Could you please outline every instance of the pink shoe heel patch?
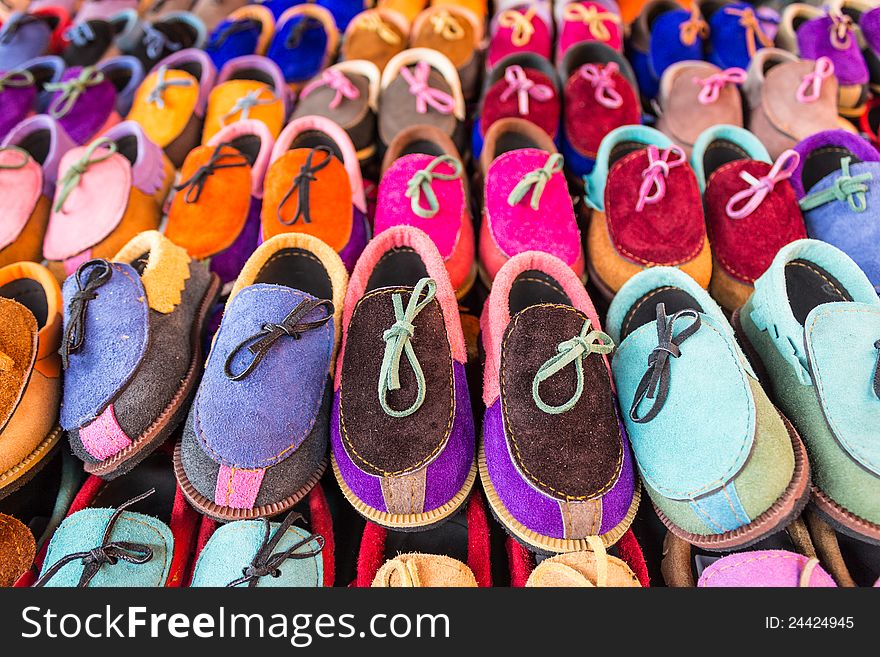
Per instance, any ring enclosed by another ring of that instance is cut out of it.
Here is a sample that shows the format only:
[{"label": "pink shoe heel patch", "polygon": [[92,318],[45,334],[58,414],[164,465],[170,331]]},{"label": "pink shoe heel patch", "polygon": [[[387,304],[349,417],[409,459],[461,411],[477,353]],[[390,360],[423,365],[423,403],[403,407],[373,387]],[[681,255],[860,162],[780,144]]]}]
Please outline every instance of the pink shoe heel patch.
[{"label": "pink shoe heel patch", "polygon": [[90,424],[81,428],[79,432],[79,436],[86,451],[95,458],[102,460],[108,459],[130,445],[132,441],[121,427],[116,419],[113,405],[111,404]]},{"label": "pink shoe heel patch", "polygon": [[231,508],[244,509],[253,508],[257,496],[265,473],[265,469],[247,470],[221,465],[218,474],[215,492],[215,503]]}]

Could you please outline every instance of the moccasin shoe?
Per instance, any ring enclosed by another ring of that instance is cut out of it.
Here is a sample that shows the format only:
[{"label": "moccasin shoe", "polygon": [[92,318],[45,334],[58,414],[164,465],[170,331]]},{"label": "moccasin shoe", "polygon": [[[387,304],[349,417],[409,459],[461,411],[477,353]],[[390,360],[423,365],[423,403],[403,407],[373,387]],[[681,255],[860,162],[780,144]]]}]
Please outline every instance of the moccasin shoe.
[{"label": "moccasin shoe", "polygon": [[274,35],[275,24],[271,10],[257,4],[237,9],[212,30],[205,44],[205,49],[219,71],[229,60],[248,55],[264,55]]},{"label": "moccasin shoe", "polygon": [[392,58],[407,47],[410,29],[408,21],[398,13],[380,8],[373,8],[360,13],[350,22],[342,38],[341,60],[366,60],[372,62],[381,71]]},{"label": "moccasin shoe", "polygon": [[708,60],[722,70],[734,67],[746,69],[754,56],[762,48],[771,47],[775,44],[772,38],[765,30],[765,25],[754,6],[744,1],[722,0],[695,0],[694,5],[708,25],[709,35],[706,46]]},{"label": "moccasin shoe", "polygon": [[704,571],[697,583],[697,587],[769,587],[802,588],[835,587],[834,581],[820,564],[818,559],[782,550],[756,550],[727,555],[709,565]]},{"label": "moccasin shoe", "polygon": [[569,0],[556,3],[554,9],[556,24],[557,45],[555,57],[556,61],[561,61],[568,49],[576,44],[584,42],[597,42],[602,43],[617,51],[622,51],[624,28],[617,2],[613,0]]},{"label": "moccasin shoe", "polygon": [[274,36],[266,52],[267,56],[278,64],[287,83],[294,87],[302,85],[329,65],[336,57],[340,38],[338,29],[331,13],[326,9],[316,4],[307,3],[292,6],[277,18]]},{"label": "moccasin shoe", "polygon": [[58,17],[53,15],[41,15],[22,12],[14,12],[5,20],[0,28],[0,70],[8,71],[20,66],[29,60],[47,53],[50,49],[53,32],[59,27],[60,21]]},{"label": "moccasin shoe", "polygon": [[480,75],[483,66],[482,59],[483,25],[482,18],[457,3],[435,4],[422,11],[412,23],[410,38],[410,47],[432,49],[442,53],[450,60],[457,69],[465,98],[471,99],[477,94]]},{"label": "moccasin shoe", "polygon": [[486,57],[487,70],[493,69],[499,61],[510,55],[525,52],[532,52],[549,61],[553,56],[553,23],[550,4],[547,0],[539,0],[532,2],[524,2],[520,0],[507,0],[507,2],[496,3],[496,13],[490,24],[489,31],[489,44]]}]

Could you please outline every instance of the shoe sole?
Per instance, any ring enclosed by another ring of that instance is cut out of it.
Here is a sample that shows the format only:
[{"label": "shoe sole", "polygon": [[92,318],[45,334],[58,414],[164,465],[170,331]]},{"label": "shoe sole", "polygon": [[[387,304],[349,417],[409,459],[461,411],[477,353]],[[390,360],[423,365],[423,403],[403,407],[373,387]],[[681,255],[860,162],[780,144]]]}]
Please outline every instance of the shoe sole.
[{"label": "shoe sole", "polygon": [[447,503],[431,511],[414,514],[397,514],[381,511],[366,504],[351,490],[343,479],[338,467],[335,457],[331,456],[332,467],[337,482],[345,497],[361,516],[385,528],[402,531],[423,530],[441,524],[460,509],[470,494],[476,480],[477,472],[477,464],[473,463],[462,487]]},{"label": "shoe sole", "polygon": [[193,325],[191,340],[192,358],[185,377],[178,391],[162,412],[144,432],[128,446],[108,459],[95,463],[86,463],[84,467],[86,472],[107,479],[113,479],[129,471],[142,461],[164,442],[181,420],[189,405],[188,403],[195,390],[203,360],[202,347],[203,334],[209,313],[219,295],[220,287],[220,278],[211,273],[211,281],[199,307],[197,318]]},{"label": "shoe sole", "polygon": [[23,486],[42,470],[58,447],[63,433],[60,426],[56,426],[35,449],[17,464],[0,474],[0,500]]},{"label": "shoe sole", "polygon": [[[479,471],[485,494],[490,508],[494,516],[511,536],[526,547],[542,554],[552,554],[593,550],[586,539],[566,539],[546,536],[533,531],[515,519],[502,502],[490,479],[485,457],[484,445],[481,440],[478,455]],[[641,482],[637,477],[632,501],[626,514],[619,524],[598,536],[606,547],[613,546],[629,528],[633,522],[641,500]]]}]

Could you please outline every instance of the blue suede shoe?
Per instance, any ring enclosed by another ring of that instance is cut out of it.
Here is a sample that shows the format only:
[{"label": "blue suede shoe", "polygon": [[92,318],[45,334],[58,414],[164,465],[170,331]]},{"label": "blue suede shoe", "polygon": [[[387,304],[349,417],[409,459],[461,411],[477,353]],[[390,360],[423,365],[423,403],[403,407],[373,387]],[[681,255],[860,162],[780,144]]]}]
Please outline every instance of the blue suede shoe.
[{"label": "blue suede shoe", "polygon": [[617,348],[612,364],[613,375],[640,474],[660,518],[673,533],[699,548],[725,550],[747,546],[786,526],[802,511],[809,494],[809,470],[806,451],[792,425],[774,408],[736,342],[733,330],[719,307],[697,283],[679,269],[658,266],[638,273],[620,289],[609,309],[606,327]]},{"label": "blue suede shoe", "polygon": [[314,4],[303,4],[292,7],[284,12],[277,20],[275,34],[267,51],[267,56],[279,65],[287,82],[293,84],[302,84],[317,74],[334,59],[339,44],[339,33],[331,13],[322,7]]},{"label": "blue suede shoe", "polygon": [[245,55],[264,55],[274,35],[275,27],[275,20],[270,10],[260,5],[252,5],[234,11],[212,31],[205,48],[218,70],[231,60]]},{"label": "blue suede shoe", "polygon": [[746,2],[732,2],[728,0],[698,0],[696,4],[709,26],[708,60],[722,69],[734,67],[747,69],[752,58],[759,48],[774,46],[773,40],[766,34],[753,6]]}]

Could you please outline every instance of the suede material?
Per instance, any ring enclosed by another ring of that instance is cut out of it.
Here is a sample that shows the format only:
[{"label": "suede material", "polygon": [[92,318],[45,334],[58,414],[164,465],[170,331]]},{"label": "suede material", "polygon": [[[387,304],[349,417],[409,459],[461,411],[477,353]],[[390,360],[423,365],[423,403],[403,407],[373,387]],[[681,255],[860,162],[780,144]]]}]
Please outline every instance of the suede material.
[{"label": "suede material", "polygon": [[528,99],[528,113],[520,114],[519,107],[518,92],[511,93],[505,100],[501,100],[510,85],[503,77],[490,86],[483,96],[480,120],[480,131],[483,136],[491,125],[500,119],[510,117],[525,118],[544,130],[550,137],[555,137],[559,129],[561,102],[554,80],[541,71],[523,66],[525,77],[535,85],[542,85],[553,92],[548,100],[541,100],[530,95]]},{"label": "suede material", "polygon": [[5,138],[15,125],[26,118],[31,111],[37,98],[37,90],[35,84],[23,87],[3,87],[0,93],[0,103],[4,107],[4,111],[0,117],[0,139]]},{"label": "suede material", "polygon": [[[800,587],[802,575],[809,559],[805,556],[782,550],[756,550],[727,555],[709,565],[703,572],[697,584],[698,587]],[[821,566],[817,565],[808,578],[806,586],[810,588],[836,586],[833,579]]]},{"label": "suede material", "polygon": [[767,175],[771,168],[769,163],[743,159],[725,164],[710,175],[704,198],[709,236],[716,261],[722,265],[725,272],[742,282],[753,283],[770,265],[778,250],[790,242],[806,237],[803,219],[791,184],[786,180],[778,182],[753,213],[740,219],[729,218],[726,208],[733,194],[749,188],[749,183],[742,179],[741,174],[746,173],[757,179]]},{"label": "suede material", "polygon": [[834,73],[841,85],[866,84],[869,79],[868,70],[857,40],[854,34],[849,33],[849,46],[842,49],[835,46],[829,35],[835,29],[831,16],[823,15],[814,19],[803,22],[796,31],[799,54],[804,59],[815,60],[822,56],[829,57],[834,65]]},{"label": "suede material", "polygon": [[[105,80],[86,89],[78,98],[69,111],[58,119],[58,123],[77,144],[84,144],[100,132],[101,128],[108,122],[115,110],[116,98],[116,90],[111,81]],[[79,77],[82,71],[81,67],[67,68],[60,81],[65,82]],[[60,98],[62,92],[58,91],[53,95],[50,105]]]},{"label": "suede material", "polygon": [[549,154],[539,149],[531,148],[509,151],[496,159],[489,168],[485,181],[485,224],[499,250],[508,257],[530,250],[542,250],[558,257],[571,267],[582,255],[580,237],[564,175],[560,172],[553,174],[547,183],[539,200],[538,210],[533,210],[530,204],[531,191],[515,205],[511,206],[508,202],[509,195],[523,177],[546,164]]},{"label": "suede material", "polygon": [[475,576],[469,567],[456,559],[447,556],[413,553],[402,554],[386,562],[377,572],[371,586],[375,588],[426,588],[433,587],[456,588],[474,588],[478,586]]},{"label": "suede material", "polygon": [[[14,146],[24,147],[41,166],[43,174],[43,195],[51,200],[54,196],[55,186],[58,175],[58,166],[63,155],[76,145],[55,120],[45,114],[33,116],[19,123],[7,137],[2,142],[3,147]],[[48,145],[45,153],[33,148],[26,148],[32,140],[39,141],[45,140]]]},{"label": "suede material", "polygon": [[138,35],[136,42],[131,45],[125,44],[123,49],[125,53],[133,56],[140,60],[146,70],[150,69],[167,57],[179,52],[193,48],[201,48],[204,41],[204,26],[199,23],[197,19],[188,13],[180,13],[168,15],[152,23],[152,27],[166,37],[167,42],[155,53],[144,35]]},{"label": "suede material", "polygon": [[[276,62],[281,69],[286,80],[290,83],[304,82],[319,72],[323,67],[328,56],[332,57],[333,53],[328,51],[332,44],[325,26],[312,23],[301,14],[293,14],[287,20],[282,19],[277,25],[275,35],[265,55]],[[293,32],[302,30],[300,38],[295,40],[291,47],[286,46]],[[308,26],[300,25],[304,23]]]},{"label": "suede material", "polygon": [[486,62],[487,68],[491,70],[500,61],[506,56],[523,52],[532,52],[550,60],[552,56],[553,38],[550,23],[538,13],[534,12],[529,17],[529,8],[528,3],[522,3],[521,5],[504,10],[518,13],[526,17],[533,29],[524,44],[518,45],[513,42],[514,28],[500,25],[499,21],[500,11],[493,21],[495,30],[489,43]]},{"label": "suede material", "polygon": [[[593,499],[600,496],[614,485],[619,477],[623,459],[623,448],[610,376],[603,358],[595,353],[583,358],[584,381],[583,392],[571,410],[558,414],[549,414],[538,408],[532,396],[532,380],[541,365],[557,353],[557,345],[578,335],[588,320],[586,315],[566,306],[543,304],[526,308],[510,320],[503,339],[501,363],[501,397],[507,440],[518,468],[532,485],[551,497],[568,501]],[[543,382],[539,389],[542,398],[548,405],[560,405],[571,399],[577,388],[573,365]]]},{"label": "suede material", "polygon": [[[0,268],[18,262],[26,261],[39,262],[43,260],[42,249],[44,238],[50,215],[51,200],[41,194],[31,214],[15,241],[5,248],[0,249]],[[9,199],[10,195],[5,195],[0,198]]]},{"label": "suede material", "polygon": [[[598,559],[593,552],[583,551],[557,555],[543,561],[538,565],[529,577],[525,586],[541,588],[552,587],[589,587],[598,585]],[[625,562],[613,556],[607,555],[607,587],[640,587],[639,579]]]},{"label": "suede material", "polygon": [[260,216],[263,200],[251,197],[245,224],[233,243],[226,249],[212,256],[209,264],[210,270],[219,276],[224,285],[235,281],[242,268],[259,243],[260,233]]},{"label": "suede material", "polygon": [[[265,523],[261,520],[243,520],[221,526],[213,534],[199,555],[193,571],[191,587],[222,587],[240,578],[243,570],[249,566],[262,545],[265,534]],[[314,557],[287,559],[279,567],[280,576],[266,576],[258,578],[255,587],[319,587],[323,585],[323,557],[319,554]],[[285,552],[307,538],[311,533],[299,527],[291,526],[273,549],[273,554]],[[297,549],[297,553],[317,550],[320,544],[315,539]],[[274,536],[280,525],[274,522],[270,524],[270,536]]]},{"label": "suede material", "polygon": [[[320,411],[324,385],[324,375],[328,373],[334,344],[334,331],[332,321],[300,335],[298,340],[281,339],[273,345],[253,371],[241,380],[233,381],[224,374],[224,366],[235,349],[267,323],[279,323],[302,302],[315,297],[281,286],[258,283],[241,290],[230,303],[214,342],[194,407],[194,429],[204,449],[220,464],[239,469],[265,468],[276,464],[299,447],[312,430]],[[242,373],[254,356],[246,351],[239,351],[229,364],[231,372]],[[299,388],[295,401],[281,404],[295,381]],[[253,423],[261,427],[261,437],[258,443],[251,438]],[[325,312],[317,309],[306,318],[313,322]],[[253,421],[243,425],[235,420],[248,417]],[[286,412],[278,412],[282,405]],[[280,376],[281,371],[290,376]]]},{"label": "suede material", "polygon": [[0,452],[0,473],[6,473],[25,459],[43,442],[58,423],[58,411],[61,399],[61,381],[59,377],[48,377],[35,368],[30,375],[30,379],[15,412],[6,424],[0,427],[0,440],[3,446]]},{"label": "suede material", "polygon": [[116,109],[120,116],[126,116],[130,110],[137,90],[143,81],[145,74],[142,64],[136,58],[124,55],[101,61],[97,67],[110,78],[117,92],[116,101]]},{"label": "suede material", "polygon": [[[177,244],[184,247],[193,258],[204,259],[227,249],[234,244],[244,227],[251,204],[252,169],[250,165],[246,163],[242,166],[215,169],[207,178],[197,201],[189,202],[187,198],[198,188],[182,190],[175,195],[168,213],[166,236]],[[242,160],[240,152],[232,146],[202,146],[193,150],[187,158],[180,173],[180,181],[187,181],[218,152],[225,154],[219,165],[234,163]]]},{"label": "suede material", "polygon": [[[153,552],[151,559],[144,564],[133,564],[123,560],[102,566],[91,581],[88,587],[163,587],[168,579],[174,547],[174,537],[166,524],[148,515],[127,511],[123,511],[113,528],[110,538],[113,542],[126,541],[147,545]],[[100,545],[113,509],[88,508],[68,517],[55,532],[49,544],[43,565],[41,575],[64,556],[76,552],[87,551]],[[76,587],[84,567],[79,559],[65,565],[46,583],[47,587]]]},{"label": "suede material", "polygon": [[[621,126],[640,123],[641,113],[637,92],[624,75],[618,71],[611,75],[614,90],[622,97],[622,105],[618,108],[607,108],[596,100],[597,92],[592,83],[575,71],[565,84],[564,95],[563,119],[566,139],[579,154],[591,159],[595,159],[602,139],[613,130]],[[597,68],[602,70],[606,67],[596,63]],[[586,116],[590,116],[589,122],[582,119]]]},{"label": "suede material", "polygon": [[[365,60],[373,62],[381,71],[391,58],[405,49],[408,35],[395,22],[384,17],[382,10],[367,10],[361,14],[352,22],[347,31],[341,47],[341,60]],[[374,14],[379,16],[384,30],[389,30],[394,36],[388,38],[395,43],[389,43],[378,35],[376,30],[372,29],[368,26],[369,19],[361,18]]]},{"label": "suede material", "polygon": [[[0,297],[0,431],[6,426],[22,399],[36,358],[38,345],[38,328],[34,316],[26,307],[14,300]],[[0,468],[1,473],[6,468]]]},{"label": "suede material", "polygon": [[247,112],[247,118],[259,120],[266,124],[273,136],[277,136],[283,127],[286,111],[282,97],[286,90],[274,90],[262,81],[243,79],[234,79],[221,83],[210,92],[201,143],[206,143],[215,135],[226,126],[242,119],[243,115],[241,111],[228,115],[239,100],[251,93],[261,90],[257,96],[261,104],[250,108]]},{"label": "suede material", "polygon": [[375,137],[375,119],[370,106],[370,80],[363,75],[359,75],[344,69],[333,69],[339,70],[357,91],[357,95],[354,99],[341,95],[337,107],[331,107],[337,96],[337,91],[331,86],[324,84],[311,90],[307,95],[300,95],[298,102],[293,114],[293,118],[316,115],[326,116],[347,130],[350,134],[365,131],[359,125],[364,122],[371,122],[372,139],[367,140],[367,143],[360,144],[361,149],[373,142]]},{"label": "suede material", "polygon": [[[71,355],[70,363],[64,374],[64,400],[61,413],[61,425],[65,430],[75,429],[94,420],[118,394],[131,379],[146,354],[150,331],[146,294],[137,272],[130,265],[113,263],[110,279],[99,288],[98,297],[88,303],[83,326],[85,338],[80,349]],[[70,299],[77,290],[76,280],[72,276],[63,285],[64,308],[69,309]],[[91,265],[82,271],[83,281],[95,265]],[[65,331],[70,319],[68,309],[65,313]]]},{"label": "suede material", "polygon": [[90,66],[96,64],[113,44],[116,29],[107,20],[99,19],[87,20],[78,20],[76,25],[85,25],[90,29],[94,38],[86,40],[82,45],[72,42],[60,53],[67,66]]},{"label": "suede material", "polygon": [[[456,413],[452,358],[449,348],[440,304],[434,299],[419,313],[414,322],[415,330],[411,343],[425,376],[425,401],[417,410],[407,417],[395,418],[386,414],[379,404],[376,387],[384,350],[383,334],[395,322],[391,295],[400,293],[405,303],[412,291],[412,287],[388,287],[368,293],[357,303],[346,333],[346,356],[342,364],[342,385],[340,393],[340,427],[346,449],[362,471],[375,475],[393,476],[413,472],[433,460],[447,443]],[[416,377],[408,363],[400,360],[400,389],[388,392],[387,403],[392,409],[406,409],[415,398]]]},{"label": "suede material", "polygon": [[215,67],[219,69],[230,60],[240,56],[258,54],[258,44],[262,30],[259,24],[250,22],[246,17],[230,17],[218,24],[211,34],[205,46],[205,50],[214,62]]},{"label": "suede material", "polygon": [[612,166],[605,188],[604,201],[608,231],[617,251],[626,258],[645,265],[675,265],[693,260],[702,250],[707,236],[696,176],[687,164],[671,168],[666,180],[666,195],[658,202],[645,205],[641,213],[635,209],[643,179],[642,173],[648,165],[648,150],[642,149],[625,156]]},{"label": "suede material", "polygon": [[[378,125],[380,137],[387,146],[401,130],[413,125],[426,124],[438,128],[451,137],[455,134],[458,124],[454,113],[442,113],[429,105],[425,114],[419,114],[416,109],[416,98],[409,90],[409,85],[403,77],[399,75],[381,91],[379,104]],[[432,68],[428,78],[428,87],[452,95],[452,88],[437,69]]]},{"label": "suede material", "polygon": [[[479,48],[480,35],[476,34],[474,26],[466,14],[459,10],[456,5],[452,5],[447,9],[436,10],[432,7],[423,11],[413,24],[413,30],[410,36],[410,47],[424,47],[439,51],[448,57],[453,64],[460,70],[468,64],[475,56]],[[441,30],[437,30],[431,20],[435,16],[441,16],[445,13],[459,27],[455,32],[456,38],[451,39]]]},{"label": "suede material", "polygon": [[[177,85],[166,88],[161,95],[163,104],[151,103],[148,98],[158,84],[158,74],[155,70],[147,76],[136,93],[128,119],[139,123],[148,137],[162,148],[166,148],[183,134],[195,112],[201,114],[199,106],[200,81],[187,71],[169,68],[165,73],[165,82],[177,82]],[[186,82],[190,84],[183,86],[176,86]]]},{"label": "suede material", "polygon": [[750,44],[757,50],[764,46],[758,36],[750,37],[747,30],[741,23],[741,16],[727,12],[728,8],[740,12],[750,10],[754,12],[753,6],[745,2],[733,2],[719,7],[708,20],[710,32],[710,60],[722,69],[732,67],[747,68],[752,56],[749,46]]},{"label": "suede material", "polygon": [[32,565],[36,552],[36,543],[33,535],[28,527],[20,521],[10,515],[0,514],[0,587],[11,587]]},{"label": "suede material", "polygon": [[[557,48],[557,58],[575,44],[587,41],[599,41],[618,51],[622,50],[624,27],[620,18],[617,3],[612,0],[601,0],[597,2],[579,0],[577,4],[581,5],[584,9],[602,14],[611,14],[611,17],[604,18],[598,21],[608,32],[608,38],[597,37],[591,22],[584,20],[573,20],[559,19],[560,11],[560,6],[556,5],[558,39]],[[564,6],[576,3],[567,1]]]},{"label": "suede material", "polygon": [[10,70],[37,56],[44,54],[48,48],[52,34],[49,24],[45,21],[37,21],[18,24],[26,14],[22,12],[13,12],[4,22],[5,37],[0,44],[0,70]]},{"label": "suede material", "polygon": [[641,92],[647,97],[653,97],[656,85],[666,68],[679,61],[703,59],[703,40],[699,36],[690,44],[682,43],[681,38],[681,25],[690,19],[690,12],[683,9],[672,9],[661,13],[655,18],[650,26],[650,39],[648,48],[646,66],[635,66]]},{"label": "suede material", "polygon": [[0,153],[0,166],[16,166],[24,160],[25,164],[22,168],[6,168],[0,169],[0,209],[4,220],[0,226],[0,250],[7,248],[17,240],[28,223],[34,215],[37,204],[43,193],[43,174],[40,166],[28,153],[15,149],[2,149]]},{"label": "suede material", "polygon": [[[264,239],[286,232],[302,232],[318,237],[339,253],[352,238],[354,221],[351,190],[353,185],[344,165],[337,157],[319,153],[313,157],[312,166],[318,165],[330,156],[330,163],[313,175],[315,179],[309,183],[309,208],[311,223],[306,222],[301,218],[289,225],[282,224],[278,219],[278,210],[284,197],[312,150],[308,148],[295,148],[274,159],[265,177],[262,216],[262,234]],[[284,205],[281,215],[287,222],[295,217],[300,193],[295,189]]]}]

